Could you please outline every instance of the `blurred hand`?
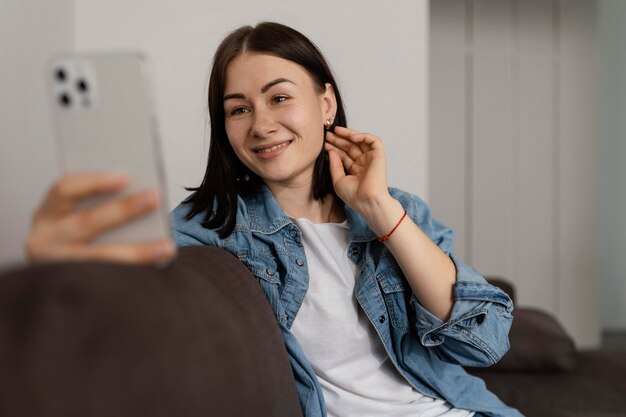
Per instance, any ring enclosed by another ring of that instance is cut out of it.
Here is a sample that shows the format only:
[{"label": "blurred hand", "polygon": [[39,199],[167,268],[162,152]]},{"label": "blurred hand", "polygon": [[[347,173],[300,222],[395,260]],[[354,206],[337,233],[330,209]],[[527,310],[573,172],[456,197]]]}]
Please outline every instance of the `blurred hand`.
[{"label": "blurred hand", "polygon": [[79,209],[78,204],[86,198],[122,190],[128,183],[128,178],[124,174],[110,173],[86,173],[65,176],[55,182],[33,217],[31,228],[25,247],[28,258],[33,262],[80,260],[89,260],[144,264],[163,262],[173,257],[176,251],[174,244],[170,239],[149,242],[126,244],[100,244],[96,245],[89,243],[103,233],[152,211],[159,205],[159,197],[155,191],[144,191],[126,196],[113,198],[87,208]]}]

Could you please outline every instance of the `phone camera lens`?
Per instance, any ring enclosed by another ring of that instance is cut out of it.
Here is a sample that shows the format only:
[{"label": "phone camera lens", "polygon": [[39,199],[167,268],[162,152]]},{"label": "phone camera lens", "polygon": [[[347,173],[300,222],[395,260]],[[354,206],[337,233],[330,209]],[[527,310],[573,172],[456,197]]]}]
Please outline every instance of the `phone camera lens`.
[{"label": "phone camera lens", "polygon": [[58,81],[62,82],[66,80],[67,78],[66,72],[61,68],[60,68],[55,71],[55,76]]},{"label": "phone camera lens", "polygon": [[87,92],[89,89],[87,82],[83,79],[81,79],[77,81],[76,86],[79,91],[83,93]]},{"label": "phone camera lens", "polygon": [[66,93],[62,93],[59,97],[59,102],[63,107],[67,107],[71,106],[72,101],[70,95]]}]

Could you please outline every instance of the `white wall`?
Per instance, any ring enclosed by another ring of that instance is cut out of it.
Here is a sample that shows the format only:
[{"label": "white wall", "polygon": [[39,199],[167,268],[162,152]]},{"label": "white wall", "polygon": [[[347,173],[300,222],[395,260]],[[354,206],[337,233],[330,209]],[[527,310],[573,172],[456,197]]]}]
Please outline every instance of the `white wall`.
[{"label": "white wall", "polygon": [[[77,49],[139,49],[147,52],[153,62],[157,103],[169,182],[169,205],[174,206],[187,194],[182,187],[198,185],[202,177],[208,146],[208,128],[206,124],[206,86],[213,53],[219,41],[230,31],[238,26],[271,20],[291,25],[311,38],[325,54],[334,69],[344,96],[350,126],[356,129],[369,131],[384,138],[389,160],[390,184],[427,197],[426,87],[428,16],[428,0],[400,0],[386,3],[376,0],[317,1],[313,2],[280,0],[226,2],[205,0],[121,1],[74,0],[74,31],[73,42]],[[6,172],[14,179],[17,171],[29,176],[29,183],[18,189],[2,175],[2,210],[0,242],[4,250],[0,262],[17,257],[20,252],[15,249],[24,236],[29,216],[45,185],[56,172],[51,165],[44,173],[35,175],[24,167],[40,166],[43,158],[48,166],[52,155],[51,138],[31,129],[25,114],[32,114],[29,103],[40,99],[31,98],[20,108],[13,112],[21,118],[11,129],[0,127],[0,137],[11,144],[13,152],[0,154],[0,166],[11,163]],[[34,11],[39,20],[53,21],[42,26],[21,27],[28,15],[23,9],[12,21],[12,26],[1,28],[4,42],[11,45],[9,56],[20,55],[22,50],[7,40],[31,35],[43,40],[51,36],[70,36],[66,20],[71,14],[69,1],[63,19],[59,19],[56,3]],[[64,50],[71,44],[69,37],[67,42],[52,43],[44,50],[35,51],[37,58],[22,66],[36,72],[47,54],[58,48]],[[42,84],[39,80],[32,90],[33,97],[45,94]],[[34,137],[40,142],[37,146],[26,147],[15,143],[29,141]],[[29,83],[34,76],[23,76],[12,88]],[[3,93],[0,101],[4,107],[12,106]],[[11,0],[10,4],[24,8],[18,0]],[[36,153],[36,148],[45,150],[44,157]],[[4,196],[10,196],[10,207],[4,207],[8,199]],[[42,105],[37,114],[47,111]],[[13,224],[23,225],[13,229]]]},{"label": "white wall", "polygon": [[402,1],[386,7],[377,1],[328,1],[310,2],[279,0],[261,2],[250,0],[229,3],[206,1],[136,1],[131,3],[120,0],[106,1],[76,0],[76,45],[78,49],[134,47],[145,50],[154,62],[158,104],[167,158],[167,167],[172,189],[171,204],[178,202],[184,195],[183,186],[197,184],[203,174],[207,145],[205,126],[206,83],[212,56],[219,41],[234,28],[268,19],[294,26],[316,42],[334,68],[344,95],[350,125],[354,128],[378,133],[387,142],[391,161],[391,183],[422,193],[426,190],[425,165],[425,67],[427,23],[427,2]]},{"label": "white wall", "polygon": [[22,243],[28,231],[32,212],[47,187],[58,174],[58,169],[44,80],[44,69],[47,57],[55,51],[72,49],[74,0],[37,1],[33,0],[0,0],[0,265],[22,258]]}]

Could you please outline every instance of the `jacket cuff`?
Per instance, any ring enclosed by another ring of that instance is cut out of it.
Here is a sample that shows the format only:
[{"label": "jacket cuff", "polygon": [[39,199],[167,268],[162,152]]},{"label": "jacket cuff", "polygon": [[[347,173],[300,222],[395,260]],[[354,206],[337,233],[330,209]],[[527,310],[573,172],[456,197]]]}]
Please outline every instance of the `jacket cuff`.
[{"label": "jacket cuff", "polygon": [[446,337],[469,344],[490,357],[491,361],[495,362],[500,358],[502,350],[499,346],[508,348],[508,343],[502,343],[502,334],[507,335],[512,317],[513,303],[506,293],[486,282],[477,272],[467,265],[455,262],[457,266],[457,281],[454,287],[454,304],[449,320],[443,321],[434,315],[419,303],[415,295],[411,296],[410,302],[416,313],[416,328],[421,344],[427,347],[437,346],[443,344]]}]

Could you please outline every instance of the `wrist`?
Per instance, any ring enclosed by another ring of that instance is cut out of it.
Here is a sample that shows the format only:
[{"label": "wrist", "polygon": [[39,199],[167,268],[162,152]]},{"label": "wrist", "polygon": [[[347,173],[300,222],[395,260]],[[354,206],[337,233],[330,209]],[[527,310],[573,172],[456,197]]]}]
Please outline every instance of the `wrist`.
[{"label": "wrist", "polygon": [[398,224],[405,211],[400,202],[389,196],[387,198],[379,199],[372,201],[359,212],[373,232],[379,237],[388,235]]}]

